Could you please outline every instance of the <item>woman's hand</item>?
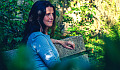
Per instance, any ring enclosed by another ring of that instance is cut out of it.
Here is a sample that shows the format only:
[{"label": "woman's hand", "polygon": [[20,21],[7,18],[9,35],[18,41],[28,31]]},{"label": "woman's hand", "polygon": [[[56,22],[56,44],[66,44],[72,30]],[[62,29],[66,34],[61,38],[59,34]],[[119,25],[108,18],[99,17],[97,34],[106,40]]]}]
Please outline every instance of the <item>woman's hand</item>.
[{"label": "woman's hand", "polygon": [[71,49],[75,49],[75,44],[73,42],[69,41],[62,41],[61,44],[66,48]]},{"label": "woman's hand", "polygon": [[51,39],[53,43],[59,43],[60,44],[64,47],[70,49],[74,49],[75,48],[75,44],[73,42],[69,41],[65,41],[59,40]]}]

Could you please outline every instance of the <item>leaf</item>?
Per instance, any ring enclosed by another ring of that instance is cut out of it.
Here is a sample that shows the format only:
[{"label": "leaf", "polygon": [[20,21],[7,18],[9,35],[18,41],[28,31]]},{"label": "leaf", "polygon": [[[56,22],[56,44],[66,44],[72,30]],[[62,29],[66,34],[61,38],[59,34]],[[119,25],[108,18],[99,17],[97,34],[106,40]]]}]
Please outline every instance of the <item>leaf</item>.
[{"label": "leaf", "polygon": [[92,15],[91,13],[90,18],[93,18],[93,14]]},{"label": "leaf", "polygon": [[8,0],[11,2],[12,2],[12,0]]},{"label": "leaf", "polygon": [[22,37],[18,37],[16,38],[13,39],[18,42],[22,40]]},{"label": "leaf", "polygon": [[70,26],[67,30],[67,31],[71,31],[72,29]]}]

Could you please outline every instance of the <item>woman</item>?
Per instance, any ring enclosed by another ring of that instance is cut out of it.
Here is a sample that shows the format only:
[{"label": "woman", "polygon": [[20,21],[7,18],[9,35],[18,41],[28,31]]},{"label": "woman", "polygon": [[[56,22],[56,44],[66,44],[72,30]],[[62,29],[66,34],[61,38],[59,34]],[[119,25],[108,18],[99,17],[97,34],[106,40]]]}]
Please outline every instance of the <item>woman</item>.
[{"label": "woman", "polygon": [[[66,48],[70,49],[74,49],[75,47],[75,46],[72,42],[68,41],[64,41],[52,39],[50,39],[50,36],[48,34],[48,29],[51,28],[51,34],[53,34],[55,26],[55,21],[56,15],[54,6],[49,2],[47,1],[38,1],[36,2],[35,2],[31,9],[31,11],[30,11],[28,20],[26,24],[25,33],[24,39],[27,43],[27,46],[31,48],[33,50],[35,58],[35,68],[39,70],[48,70],[48,68],[51,68],[56,64],[60,62],[59,55],[54,45],[52,44],[54,43],[58,43],[62,45]],[[71,45],[71,47],[67,46],[70,45]]]}]

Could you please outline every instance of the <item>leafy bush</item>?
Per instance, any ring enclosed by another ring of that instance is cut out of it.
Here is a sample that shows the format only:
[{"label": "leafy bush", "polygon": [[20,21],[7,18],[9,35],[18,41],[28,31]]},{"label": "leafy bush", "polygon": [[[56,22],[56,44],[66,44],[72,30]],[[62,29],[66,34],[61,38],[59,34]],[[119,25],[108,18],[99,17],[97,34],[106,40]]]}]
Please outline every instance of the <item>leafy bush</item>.
[{"label": "leafy bush", "polygon": [[[71,36],[75,36],[82,35],[84,40],[85,46],[87,50],[87,54],[88,53],[91,65],[93,65],[95,68],[99,68],[100,70],[104,68],[105,64],[104,61],[103,57],[104,59],[104,49],[103,51],[104,42],[102,38],[103,38],[101,34],[99,33],[95,35],[92,35],[92,33],[95,33],[95,29],[92,29],[91,27],[94,22],[94,18],[96,17],[92,16],[96,14],[97,13],[93,10],[95,10],[95,5],[92,3],[84,3],[82,6],[78,7],[71,7],[71,11],[67,11],[69,12],[64,14],[66,15],[62,16],[64,17],[64,22],[70,23],[70,26],[67,31],[69,31],[69,34],[67,35]],[[78,18],[75,20],[74,21],[75,17],[69,17],[69,13],[70,14],[80,15],[78,16],[82,18]],[[75,2],[74,6],[76,4]],[[80,28],[83,27],[83,29]]]},{"label": "leafy bush", "polygon": [[20,2],[17,0],[10,0],[10,1],[8,1],[4,0],[0,1],[0,19],[1,17],[0,24],[0,43],[1,47],[0,45],[1,49],[0,50],[7,50],[11,49],[16,48],[16,45],[18,45],[22,39],[23,37],[23,35],[24,25],[27,20],[28,14],[30,10],[30,7],[31,9],[33,3],[32,0],[24,0],[24,2]]}]

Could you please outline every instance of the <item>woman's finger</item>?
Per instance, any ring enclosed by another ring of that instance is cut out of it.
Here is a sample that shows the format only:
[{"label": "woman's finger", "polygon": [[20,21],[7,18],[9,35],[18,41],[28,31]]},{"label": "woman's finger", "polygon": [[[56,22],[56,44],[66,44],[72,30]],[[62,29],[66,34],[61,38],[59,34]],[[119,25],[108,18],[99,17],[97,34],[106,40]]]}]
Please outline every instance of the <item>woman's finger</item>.
[{"label": "woman's finger", "polygon": [[66,48],[70,49],[74,49],[72,47],[66,46]]},{"label": "woman's finger", "polygon": [[74,49],[75,48],[75,44],[73,42],[69,41],[68,40],[68,45],[72,45],[70,46]]}]

